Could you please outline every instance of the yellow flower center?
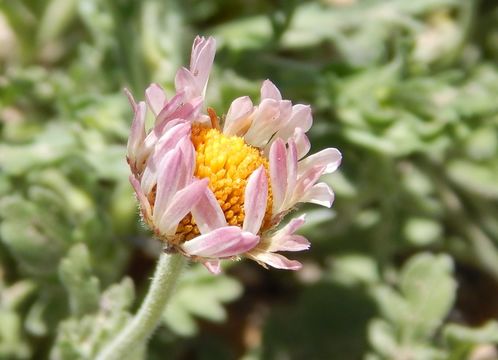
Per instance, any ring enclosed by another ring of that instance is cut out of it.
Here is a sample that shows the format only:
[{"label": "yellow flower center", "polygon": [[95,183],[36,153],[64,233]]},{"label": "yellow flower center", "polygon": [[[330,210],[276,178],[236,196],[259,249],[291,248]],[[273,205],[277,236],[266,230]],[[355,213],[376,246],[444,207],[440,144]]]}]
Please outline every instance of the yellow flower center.
[{"label": "yellow flower center", "polygon": [[[224,213],[226,219],[229,225],[242,226],[244,219],[244,195],[248,177],[263,164],[268,178],[269,174],[268,161],[261,155],[260,150],[245,143],[242,137],[235,136],[226,136],[216,129],[193,124],[191,137],[196,153],[196,167],[194,175],[198,178],[209,178],[209,187],[213,192]],[[177,230],[178,241],[188,240],[198,235],[199,231],[190,214],[182,220]],[[269,177],[268,180],[269,191],[265,216],[263,222],[263,228],[269,226],[271,218],[272,198]]]}]

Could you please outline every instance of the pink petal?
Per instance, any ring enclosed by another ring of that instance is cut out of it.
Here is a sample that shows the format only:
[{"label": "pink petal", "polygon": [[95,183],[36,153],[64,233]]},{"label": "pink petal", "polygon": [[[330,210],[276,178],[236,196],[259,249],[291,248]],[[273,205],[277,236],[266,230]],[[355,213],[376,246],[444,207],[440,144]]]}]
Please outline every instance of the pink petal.
[{"label": "pink petal", "polygon": [[283,228],[278,231],[269,238],[264,239],[265,242],[269,240],[270,244],[266,250],[267,252],[288,251],[300,251],[308,249],[310,245],[309,241],[305,237],[298,235],[294,235],[295,231],[305,223],[304,215],[297,218],[293,219]]},{"label": "pink petal", "polygon": [[301,128],[304,133],[305,133],[311,128],[312,122],[311,108],[307,105],[297,104],[292,107],[291,113],[290,117],[288,121],[278,132],[276,136],[280,137],[286,141],[293,136],[296,128]]},{"label": "pink petal", "polygon": [[137,105],[137,104],[133,96],[129,90],[130,89],[124,88],[125,95],[126,95],[131,106],[134,111],[136,111]]},{"label": "pink petal", "polygon": [[312,117],[311,108],[309,105],[297,104],[293,106],[292,111],[291,120],[290,118],[289,125],[293,128],[300,127],[305,133],[311,128],[313,120]]},{"label": "pink petal", "polygon": [[208,188],[203,194],[201,198],[197,204],[193,206],[191,211],[194,219],[201,233],[205,234],[218,228],[228,226],[223,212],[217,200],[212,191]]},{"label": "pink petal", "polygon": [[261,89],[261,99],[270,98],[279,101],[283,100],[280,92],[276,86],[269,80],[268,79],[263,82]]},{"label": "pink petal", "polygon": [[176,117],[172,117],[172,115],[181,105],[185,99],[185,94],[182,92],[178,92],[170,101],[165,104],[161,111],[157,114],[155,123],[154,130],[157,134],[157,136],[160,136],[165,126],[169,121],[174,119]]},{"label": "pink petal", "polygon": [[291,219],[288,224],[278,231],[277,231],[275,235],[281,236],[285,236],[294,234],[305,222],[306,221],[305,216],[305,214],[302,215],[296,218]]},{"label": "pink petal", "polygon": [[183,159],[183,155],[179,148],[169,152],[161,162],[158,172],[156,194],[154,206],[154,211],[153,215],[155,224],[159,222],[166,209],[167,209],[172,198],[178,189],[179,181],[179,174]]},{"label": "pink petal", "polygon": [[268,186],[266,174],[264,167],[262,165],[249,176],[245,191],[244,200],[244,209],[245,215],[243,225],[243,230],[256,234],[257,234],[261,226],[266,210],[268,194]]},{"label": "pink petal", "polygon": [[151,214],[152,212],[150,204],[142,190],[139,182],[133,175],[129,175],[129,180],[134,189],[136,195],[140,205],[141,211],[143,216],[146,221],[151,218]]},{"label": "pink petal", "polygon": [[278,129],[280,125],[279,121],[280,117],[280,106],[279,102],[267,98],[262,101],[260,105],[256,108],[252,117],[252,123],[246,134],[243,136],[246,142],[256,147],[263,147]]},{"label": "pink petal", "polygon": [[341,162],[342,156],[340,152],[334,148],[327,148],[304,159],[300,161],[299,166],[299,172],[302,173],[313,167],[323,167],[324,171],[323,173],[331,173],[335,171],[339,166]]},{"label": "pink petal", "polygon": [[233,226],[226,226],[228,227],[219,228],[208,233],[199,236],[182,244],[182,248],[187,254],[209,258],[221,258],[235,256],[248,251],[258,244],[259,240],[259,236],[243,231],[239,227]]},{"label": "pink petal", "polygon": [[145,92],[145,95],[147,103],[156,117],[159,114],[166,104],[167,100],[165,93],[161,86],[155,83],[151,83]]},{"label": "pink petal", "polygon": [[160,222],[155,224],[163,235],[173,235],[176,231],[178,224],[191,210],[194,205],[200,200],[201,196],[206,189],[208,184],[208,179],[201,179],[193,182],[193,183],[179,191],[174,195],[166,211],[162,214]]},{"label": "pink petal", "polygon": [[217,275],[221,273],[221,269],[220,262],[219,260],[209,260],[204,262],[203,263],[203,264],[212,274]]},{"label": "pink petal", "polygon": [[302,264],[298,261],[294,260],[291,260],[280,254],[263,252],[260,252],[256,254],[250,254],[250,257],[258,261],[279,269],[292,270],[298,270],[302,268]]},{"label": "pink petal", "polygon": [[301,128],[296,128],[294,132],[294,140],[296,144],[297,149],[298,159],[300,159],[304,157],[309,151],[311,147],[310,141],[304,132]]},{"label": "pink petal", "polygon": [[130,134],[127,145],[127,150],[128,156],[131,161],[135,162],[139,156],[139,151],[142,146],[143,142],[145,138],[145,125],[146,107],[145,102],[139,102],[135,109],[135,113],[131,128]]},{"label": "pink petal", "polygon": [[246,96],[240,97],[234,100],[231,104],[225,119],[225,121],[223,133],[226,135],[243,135],[249,127],[251,123],[250,115],[253,111],[254,107],[252,102],[250,98]]},{"label": "pink petal", "polygon": [[279,240],[278,244],[273,245],[268,248],[268,251],[272,252],[283,251],[293,251],[293,252],[306,250],[310,248],[310,243],[304,236],[298,235],[290,235],[280,239]]},{"label": "pink petal", "polygon": [[306,202],[313,203],[327,207],[331,207],[334,200],[334,194],[330,188],[326,183],[318,183],[308,189],[304,195],[300,200],[300,202]]},{"label": "pink petal", "polygon": [[190,136],[184,136],[180,141],[178,145],[183,155],[183,159],[182,166],[180,171],[177,175],[179,178],[179,186],[184,187],[191,183],[194,174],[195,166],[195,149],[192,143]]},{"label": "pink petal", "polygon": [[183,91],[185,94],[188,100],[192,98],[200,95],[200,91],[197,87],[197,84],[194,76],[187,68],[181,67],[177,72],[175,78],[175,88],[179,91]]},{"label": "pink petal", "polygon": [[288,144],[287,159],[286,158],[287,164],[287,191],[285,195],[285,201],[283,202],[287,202],[292,198],[294,189],[296,188],[298,169],[297,147],[293,140],[294,139],[290,139]]},{"label": "pink petal", "polygon": [[269,156],[270,177],[271,181],[272,193],[273,198],[272,213],[277,215],[285,199],[287,188],[287,168],[286,149],[283,140],[279,138],[272,145]]},{"label": "pink petal", "polygon": [[300,174],[297,181],[294,193],[292,198],[295,203],[287,205],[292,206],[297,202],[303,201],[301,199],[305,194],[318,180],[323,173],[323,168],[318,166],[307,170],[305,174]]},{"label": "pink petal", "polygon": [[203,98],[199,96],[192,99],[188,102],[179,106],[176,110],[171,116],[174,118],[178,118],[188,120],[192,120],[197,117],[201,108],[203,104]]},{"label": "pink petal", "polygon": [[141,181],[141,185],[144,192],[147,193],[151,191],[157,179],[157,173],[161,162],[165,157],[168,152],[174,149],[178,142],[181,142],[182,138],[190,136],[190,123],[180,123],[169,130],[161,137],[154,147],[154,151],[147,161],[147,164],[143,173]]},{"label": "pink petal", "polygon": [[196,79],[198,88],[200,92],[198,95],[204,96],[215,55],[216,49],[216,42],[214,38],[210,37],[207,39],[198,36],[194,41],[192,51],[190,66],[190,70]]}]

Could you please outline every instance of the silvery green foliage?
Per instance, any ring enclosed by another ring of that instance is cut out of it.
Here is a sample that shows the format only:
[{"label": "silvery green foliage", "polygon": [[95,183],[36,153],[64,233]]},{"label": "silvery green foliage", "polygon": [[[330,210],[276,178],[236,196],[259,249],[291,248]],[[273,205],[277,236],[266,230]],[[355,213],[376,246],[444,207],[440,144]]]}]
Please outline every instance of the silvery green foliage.
[{"label": "silvery green foliage", "polygon": [[379,306],[383,318],[378,318],[371,321],[369,327],[369,339],[373,348],[381,358],[390,359],[396,358],[425,359],[445,359],[447,355],[432,345],[435,334],[449,312],[455,299],[456,282],[452,277],[452,263],[450,258],[445,255],[436,256],[428,254],[420,254],[410,259],[405,265],[399,275],[397,290],[383,284],[373,289],[373,293]]},{"label": "silvery green foliage", "polygon": [[[4,280],[0,276],[0,322],[2,325],[0,328],[0,358],[11,358],[28,359],[32,351],[22,330],[22,314],[19,309],[30,295],[36,290],[36,286],[34,282],[27,280],[20,281],[10,285],[5,284]],[[0,267],[0,273],[3,271]]]},{"label": "silvery green foliage", "polygon": [[[127,277],[119,283],[112,285],[105,291],[101,295],[99,299],[99,305],[97,312],[89,312],[80,316],[75,316],[63,321],[59,324],[58,333],[50,358],[55,360],[84,359],[93,359],[101,348],[115,336],[131,317],[130,311],[134,298],[134,290],[132,281]],[[134,359],[138,359],[142,358],[144,349],[136,349],[136,353]],[[89,277],[89,282],[93,279]],[[85,301],[83,298],[79,301]]]},{"label": "silvery green foliage", "polygon": [[[219,114],[226,113],[231,99],[248,94],[256,101],[261,80],[270,76],[288,98],[313,105],[314,125],[310,134],[316,148],[338,146],[345,156],[341,172],[326,178],[337,194],[333,210],[310,209],[305,232],[312,241],[312,249],[304,256],[305,269],[296,275],[237,267],[236,276],[210,277],[199,267],[190,267],[163,318],[163,325],[152,339],[147,358],[162,359],[166,350],[173,356],[236,358],[245,350],[249,356],[356,359],[367,353],[372,358],[395,358],[395,351],[426,359],[468,359],[498,343],[496,322],[471,321],[454,297],[468,294],[485,299],[496,292],[492,281],[483,281],[487,273],[498,279],[498,136],[498,67],[498,10],[493,0],[250,1],[71,0],[0,1],[0,288],[0,359],[89,359],[128,318],[141,301],[156,254],[148,233],[139,225],[137,208],[128,181],[124,153],[131,115],[121,88],[129,86],[137,96],[153,80],[170,89],[173,69],[183,64],[194,34],[215,35],[219,45],[214,80],[210,81],[209,102]],[[231,337],[204,330],[205,320],[219,322],[226,320],[225,304],[242,295],[243,281],[249,295],[236,305],[245,309],[230,326]],[[470,269],[481,286],[465,287],[463,280]],[[496,313],[486,312],[483,320],[495,319]]]},{"label": "silvery green foliage", "polygon": [[223,304],[237,299],[242,293],[242,287],[236,280],[226,275],[222,275],[214,277],[205,271],[204,267],[195,266],[186,274],[180,280],[175,295],[170,302],[165,311],[163,317],[163,322],[175,333],[182,336],[193,336],[198,332],[198,328],[195,318],[197,317],[214,322],[222,322],[226,320],[227,316]]}]

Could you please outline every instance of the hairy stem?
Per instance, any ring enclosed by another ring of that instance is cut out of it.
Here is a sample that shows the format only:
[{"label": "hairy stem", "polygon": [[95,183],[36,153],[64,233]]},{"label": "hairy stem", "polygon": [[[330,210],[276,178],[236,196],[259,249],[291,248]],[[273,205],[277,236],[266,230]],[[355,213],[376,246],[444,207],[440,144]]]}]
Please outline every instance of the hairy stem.
[{"label": "hairy stem", "polygon": [[96,359],[99,360],[123,360],[127,359],[139,349],[144,348],[146,343],[160,321],[162,313],[175,287],[180,274],[185,266],[186,262],[186,258],[179,254],[162,254],[159,259],[155,273],[149,290],[139,310],[133,318],[121,331],[100,353]]}]

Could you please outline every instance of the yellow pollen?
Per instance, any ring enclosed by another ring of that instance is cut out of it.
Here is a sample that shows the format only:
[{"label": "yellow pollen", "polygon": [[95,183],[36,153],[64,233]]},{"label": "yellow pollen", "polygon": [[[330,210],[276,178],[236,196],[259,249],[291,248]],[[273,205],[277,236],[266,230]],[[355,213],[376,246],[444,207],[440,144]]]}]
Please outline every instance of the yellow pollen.
[{"label": "yellow pollen", "polygon": [[[223,211],[229,225],[242,226],[244,219],[244,194],[248,178],[256,169],[263,165],[266,171],[267,177],[269,173],[268,162],[261,154],[259,150],[245,143],[242,137],[234,136],[227,136],[214,128],[208,128],[195,124],[192,128],[192,134],[191,138],[196,152],[196,162],[195,177],[200,178],[209,178],[209,187],[213,192]],[[188,240],[198,235],[199,231],[189,213],[182,221],[177,230],[177,236],[179,242]],[[268,227],[271,219],[272,198],[269,177],[268,179],[269,191],[265,216],[263,222],[263,228]]]}]

